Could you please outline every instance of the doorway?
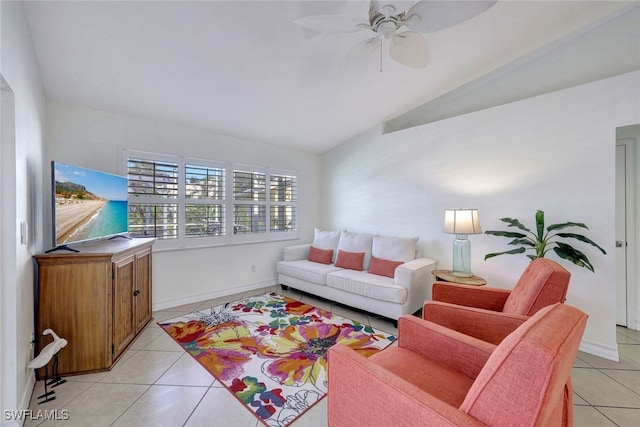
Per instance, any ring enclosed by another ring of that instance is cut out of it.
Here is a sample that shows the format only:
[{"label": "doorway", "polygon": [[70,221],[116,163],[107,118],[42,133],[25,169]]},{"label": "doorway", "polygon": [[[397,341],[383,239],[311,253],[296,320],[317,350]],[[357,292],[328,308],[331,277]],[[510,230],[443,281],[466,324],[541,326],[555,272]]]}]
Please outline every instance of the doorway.
[{"label": "doorway", "polygon": [[616,324],[627,328],[637,330],[636,315],[638,309],[637,298],[635,262],[635,188],[635,170],[638,162],[636,158],[636,144],[640,136],[640,125],[617,129],[615,158],[616,163],[615,170],[615,249],[616,275]]}]

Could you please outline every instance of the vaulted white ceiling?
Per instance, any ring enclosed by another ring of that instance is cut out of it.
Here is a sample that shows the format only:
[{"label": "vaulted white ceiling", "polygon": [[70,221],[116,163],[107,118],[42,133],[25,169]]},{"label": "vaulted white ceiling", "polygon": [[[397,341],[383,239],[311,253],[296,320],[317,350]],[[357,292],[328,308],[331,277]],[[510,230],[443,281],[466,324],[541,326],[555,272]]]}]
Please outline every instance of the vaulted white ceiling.
[{"label": "vaulted white ceiling", "polygon": [[357,61],[347,60],[350,47],[371,36],[367,31],[344,34],[322,34],[303,29],[292,21],[304,16],[329,14],[368,17],[368,1],[233,1],[86,1],[82,2],[30,1],[24,3],[46,95],[52,100],[145,118],[166,120],[244,139],[318,152],[322,152],[378,124],[385,123],[390,131],[425,122],[634,70],[640,68],[640,2],[499,0],[491,9],[458,26],[426,35],[430,59],[426,69],[412,69],[397,64],[384,53],[381,73],[379,53]]}]

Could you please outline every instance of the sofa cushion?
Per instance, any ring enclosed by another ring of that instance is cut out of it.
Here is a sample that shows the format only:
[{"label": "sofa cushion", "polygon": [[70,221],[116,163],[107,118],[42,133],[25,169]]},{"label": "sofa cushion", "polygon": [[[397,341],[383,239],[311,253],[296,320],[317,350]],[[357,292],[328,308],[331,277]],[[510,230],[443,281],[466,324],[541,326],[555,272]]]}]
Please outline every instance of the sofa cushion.
[{"label": "sofa cushion", "polygon": [[355,270],[362,271],[363,269],[364,252],[350,252],[339,250],[335,264],[337,268],[338,267]]},{"label": "sofa cushion", "polygon": [[418,237],[412,238],[389,237],[379,236],[374,236],[372,240],[372,255],[380,259],[399,261],[407,262],[415,259]]},{"label": "sofa cushion", "polygon": [[335,261],[335,257],[337,254],[337,249],[339,240],[341,235],[341,231],[326,231],[315,227],[314,235],[314,239],[311,245],[319,249],[332,250],[333,254],[332,261]]},{"label": "sofa cushion", "polygon": [[338,271],[342,269],[331,264],[322,264],[307,260],[297,260],[295,261],[281,261],[277,263],[277,269],[278,273],[320,285],[325,285],[328,273]]},{"label": "sofa cushion", "polygon": [[367,270],[370,264],[373,235],[352,233],[347,231],[341,231],[340,238],[338,245],[338,251],[343,250],[343,251],[359,253],[360,252],[364,252],[363,269]]},{"label": "sofa cushion", "polygon": [[383,276],[371,274],[367,272],[344,269],[327,274],[326,279],[327,286],[348,292],[376,299],[400,304],[404,304],[407,300],[407,289],[403,286],[394,284],[393,279]]},{"label": "sofa cushion", "polygon": [[333,250],[329,249],[321,249],[311,246],[309,251],[309,255],[308,260],[314,262],[325,264],[330,264],[332,259],[333,254]]},{"label": "sofa cushion", "polygon": [[404,263],[403,261],[396,261],[381,259],[376,257],[372,255],[369,271],[370,274],[380,275],[392,278],[394,277],[396,267]]}]

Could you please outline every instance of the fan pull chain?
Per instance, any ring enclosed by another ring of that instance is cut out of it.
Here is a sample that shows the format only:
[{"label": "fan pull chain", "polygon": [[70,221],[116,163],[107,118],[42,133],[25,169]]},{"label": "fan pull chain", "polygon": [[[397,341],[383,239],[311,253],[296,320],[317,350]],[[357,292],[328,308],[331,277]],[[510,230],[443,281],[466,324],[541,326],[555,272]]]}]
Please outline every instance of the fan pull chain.
[{"label": "fan pull chain", "polygon": [[379,72],[383,73],[383,42],[381,38],[380,40],[380,67]]}]

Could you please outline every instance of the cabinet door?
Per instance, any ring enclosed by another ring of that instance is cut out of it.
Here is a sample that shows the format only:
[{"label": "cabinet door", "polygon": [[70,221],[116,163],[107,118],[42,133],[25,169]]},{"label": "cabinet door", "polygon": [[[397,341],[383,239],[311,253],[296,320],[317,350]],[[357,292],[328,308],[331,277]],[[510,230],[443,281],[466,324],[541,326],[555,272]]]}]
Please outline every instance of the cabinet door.
[{"label": "cabinet door", "polygon": [[152,313],[151,309],[152,305],[151,294],[151,248],[148,248],[135,254],[135,262],[136,266],[135,271],[136,276],[135,285],[136,288],[133,293],[135,297],[134,303],[135,307],[135,318],[134,318],[136,333],[140,331],[152,318]]},{"label": "cabinet door", "polygon": [[134,319],[134,299],[133,294],[135,290],[135,257],[132,255],[113,263],[114,274],[113,277],[113,328],[114,340],[113,359],[117,358],[120,354],[133,339],[136,333]]},{"label": "cabinet door", "polygon": [[[111,286],[110,261],[76,262],[54,261],[38,266],[38,290],[37,332],[38,336],[49,327],[69,343],[58,353],[59,357],[58,373],[62,375],[70,373],[85,372],[108,368],[111,364]],[[44,346],[51,342],[51,337],[47,336],[38,340],[36,354],[40,352]],[[39,379],[44,378],[44,369],[37,374]]]}]

